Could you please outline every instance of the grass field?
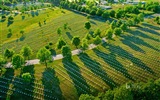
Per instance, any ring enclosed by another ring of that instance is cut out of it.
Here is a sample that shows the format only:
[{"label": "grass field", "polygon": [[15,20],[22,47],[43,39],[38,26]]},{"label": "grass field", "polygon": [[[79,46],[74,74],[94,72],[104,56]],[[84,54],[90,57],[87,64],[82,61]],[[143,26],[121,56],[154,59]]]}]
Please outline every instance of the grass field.
[{"label": "grass field", "polygon": [[[4,73],[7,78],[5,79],[1,77],[0,82],[3,82],[4,80],[8,80],[8,83],[3,83],[5,87],[4,92],[10,93],[11,96],[8,95],[8,98],[21,98],[26,95],[22,93],[27,93],[32,96],[25,96],[28,98],[38,98],[45,99],[49,100],[54,99],[47,96],[54,96],[55,98],[77,100],[79,95],[82,93],[90,93],[96,95],[98,91],[102,92],[111,88],[116,87],[129,81],[139,82],[140,81],[145,82],[149,79],[158,79],[160,76],[160,70],[159,66],[160,64],[159,60],[160,54],[159,55],[160,48],[160,44],[159,40],[160,30],[159,26],[151,24],[144,22],[138,27],[133,27],[120,37],[115,37],[114,40],[111,40],[107,43],[105,43],[92,50],[89,50],[84,53],[77,56],[73,56],[73,61],[69,62],[62,60],[54,61],[53,63],[49,63],[50,68],[46,69],[44,65],[40,65],[28,66],[23,68],[22,72],[30,72],[34,77],[33,82],[29,85],[25,85],[20,78],[16,78],[21,74],[19,69],[15,71],[11,69]],[[15,91],[22,91],[20,93]]]},{"label": "grass field", "polygon": [[[27,44],[28,45],[33,49],[34,53],[36,53],[38,49],[46,45],[50,42],[52,42],[54,45],[52,47],[54,50],[56,46],[55,45],[58,39],[57,37],[59,37],[57,33],[57,28],[60,27],[62,28],[62,36],[70,46],[71,44],[71,38],[74,36],[80,36],[80,38],[83,38],[88,31],[84,27],[84,25],[87,20],[86,16],[78,13],[69,11],[67,10],[56,8],[53,9],[49,9],[40,11],[36,11],[32,12],[34,14],[16,15],[14,19],[14,23],[9,26],[7,26],[7,19],[5,22],[1,22],[0,24],[2,27],[0,30],[0,31],[4,34],[0,36],[0,38],[2,42],[2,46],[3,50],[6,48],[11,48],[15,50],[16,52],[20,52],[19,51],[23,45]],[[91,19],[91,30],[93,30],[93,32],[96,28],[100,28],[103,32],[106,29],[107,25],[107,24],[105,21],[101,20],[94,18],[96,19]],[[67,23],[71,30],[64,30],[63,27],[64,23]],[[9,28],[11,29],[13,34],[11,37],[7,37],[8,30]],[[24,36],[26,37],[22,38],[20,37],[22,36],[20,32],[22,30],[23,30],[25,31]],[[42,24],[42,27],[39,27],[38,22],[39,24],[39,20]],[[43,24],[43,22],[46,18],[46,24]],[[70,47],[73,49],[75,49],[74,45]],[[35,55],[33,55],[34,57],[35,59]],[[59,52],[58,49],[57,52]],[[76,20],[79,19],[81,20]]]}]

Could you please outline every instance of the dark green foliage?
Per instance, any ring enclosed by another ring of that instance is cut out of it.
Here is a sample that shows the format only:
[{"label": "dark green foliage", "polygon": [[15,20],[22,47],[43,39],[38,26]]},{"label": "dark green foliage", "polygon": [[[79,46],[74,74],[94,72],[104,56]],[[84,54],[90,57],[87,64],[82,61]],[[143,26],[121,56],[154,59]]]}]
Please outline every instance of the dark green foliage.
[{"label": "dark green foliage", "polygon": [[96,15],[96,10],[90,10],[90,14],[92,15]]},{"label": "dark green foliage", "polygon": [[127,25],[128,24],[124,23],[119,27],[124,31],[128,30],[127,29]]},{"label": "dark green foliage", "polygon": [[114,21],[113,20],[111,24],[110,25],[111,30],[112,29],[116,28],[116,22]]},{"label": "dark green foliage", "polygon": [[95,100],[94,97],[87,94],[82,94],[79,99],[80,100]]},{"label": "dark green foliage", "polygon": [[47,60],[51,60],[51,53],[48,49],[44,48],[41,48],[37,53],[37,58],[41,60],[40,61],[42,64],[44,62],[47,68]]},{"label": "dark green foliage", "polygon": [[12,60],[12,64],[15,69],[22,67],[23,63],[24,65],[24,60],[23,56],[19,54],[15,54],[14,56],[13,54]]},{"label": "dark green foliage", "polygon": [[76,46],[77,47],[80,43],[80,37],[76,36],[72,38],[72,44]]},{"label": "dark green foliage", "polygon": [[116,12],[115,17],[119,19],[119,18],[123,17],[125,13],[124,10],[120,9],[119,8]]},{"label": "dark green foliage", "polygon": [[88,40],[84,38],[83,40],[82,38],[82,45],[81,43],[82,50],[87,50],[88,48]]},{"label": "dark green foliage", "polygon": [[101,36],[101,31],[98,27],[94,32],[93,37],[100,36]]},{"label": "dark green foliage", "polygon": [[94,44],[98,45],[99,44],[102,42],[101,38],[98,36],[97,35],[94,39]]},{"label": "dark green foliage", "polygon": [[114,34],[117,35],[123,34],[122,33],[122,29],[120,28],[115,28],[114,30]]},{"label": "dark green foliage", "polygon": [[0,56],[0,67],[1,69],[2,65],[6,63],[6,59],[1,55]]},{"label": "dark green foliage", "polygon": [[88,31],[91,27],[91,26],[90,22],[86,22],[85,25],[85,27]]},{"label": "dark green foliage", "polygon": [[14,52],[14,51],[10,49],[6,49],[4,52],[4,57],[9,58],[11,58],[13,56]]},{"label": "dark green foliage", "polygon": [[67,45],[66,45],[62,47],[61,51],[64,58],[65,59],[71,61],[72,59],[72,55],[70,47]]},{"label": "dark green foliage", "polygon": [[102,17],[107,19],[108,17],[109,19],[109,12],[107,10],[103,12]]},{"label": "dark green foliage", "polygon": [[26,58],[27,56],[29,60],[29,58],[32,54],[33,53],[31,47],[29,46],[23,46],[21,50],[22,51],[20,51],[24,58],[25,57]]},{"label": "dark green foliage", "polygon": [[28,83],[29,82],[31,82],[32,78],[31,74],[29,73],[24,73],[23,72],[22,77],[24,80],[24,81]]},{"label": "dark green foliage", "polygon": [[106,35],[107,39],[112,39],[113,31],[111,28],[109,29],[108,29],[105,35]]},{"label": "dark green foliage", "polygon": [[56,45],[57,49],[61,49],[65,44],[66,46],[66,42],[63,40],[62,36],[61,39],[60,37]]},{"label": "dark green foliage", "polygon": [[113,17],[115,17],[115,11],[113,10],[110,11],[110,16]]},{"label": "dark green foliage", "polygon": [[96,12],[96,15],[101,16],[103,14],[103,10],[99,8]]}]

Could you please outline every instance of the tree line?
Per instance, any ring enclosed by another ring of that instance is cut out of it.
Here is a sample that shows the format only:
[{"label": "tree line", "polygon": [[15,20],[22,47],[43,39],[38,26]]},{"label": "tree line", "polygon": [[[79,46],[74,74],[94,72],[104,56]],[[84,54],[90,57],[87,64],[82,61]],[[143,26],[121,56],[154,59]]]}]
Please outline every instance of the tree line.
[{"label": "tree line", "polygon": [[106,91],[107,92],[101,93],[99,93],[98,96],[94,96],[89,94],[82,94],[79,98],[79,100],[160,100],[160,79],[155,80],[155,81],[151,79],[149,80],[145,83],[146,82],[129,82],[125,84],[120,86],[121,87],[114,88],[112,91],[111,89]]}]

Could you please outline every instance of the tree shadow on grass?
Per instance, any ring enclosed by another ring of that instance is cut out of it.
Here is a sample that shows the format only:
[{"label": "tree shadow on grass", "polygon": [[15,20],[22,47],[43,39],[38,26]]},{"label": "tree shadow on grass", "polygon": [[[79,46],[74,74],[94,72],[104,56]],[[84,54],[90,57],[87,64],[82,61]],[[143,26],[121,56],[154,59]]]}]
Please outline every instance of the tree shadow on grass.
[{"label": "tree shadow on grass", "polygon": [[152,34],[154,34],[158,36],[160,35],[160,33],[159,33],[154,30],[153,30],[146,28],[142,27],[144,28],[136,28],[144,32],[148,32]]},{"label": "tree shadow on grass", "polygon": [[150,24],[146,23],[142,23],[143,26],[156,30],[160,30],[160,27],[154,26]]},{"label": "tree shadow on grass", "polygon": [[102,68],[100,64],[100,62],[99,64],[96,60],[92,60],[86,53],[82,53],[84,54],[81,54],[78,56],[80,60],[84,63],[84,65],[88,68],[99,77],[109,86],[110,86],[111,90],[112,89],[115,87],[116,87],[117,84],[111,79],[109,78],[107,74]]},{"label": "tree shadow on grass", "polygon": [[7,26],[8,27],[12,24],[13,24],[14,21],[8,21]]},{"label": "tree shadow on grass", "polygon": [[113,54],[124,58],[129,60],[134,64],[139,67],[147,71],[148,72],[153,74],[154,73],[153,70],[146,65],[139,59],[135,57],[131,54],[125,50],[118,46],[116,46],[108,44],[109,46],[109,51]]},{"label": "tree shadow on grass", "polygon": [[[124,40],[125,41],[129,42],[129,41],[138,45],[141,46],[141,45],[147,47],[156,51],[160,51],[158,49],[147,43],[143,40],[137,37],[133,36],[132,36],[126,35],[128,36],[123,36]],[[132,46],[132,48],[133,48],[133,47]]]},{"label": "tree shadow on grass", "polygon": [[[15,90],[11,96],[11,100],[17,100],[17,98],[21,100],[21,99],[26,100],[33,100],[34,98],[33,99],[34,93],[34,91],[35,87],[34,89],[35,83],[34,84],[35,79],[34,74],[35,74],[34,65],[30,65],[28,66],[24,66],[22,69],[19,77],[14,77],[14,81],[12,81],[13,86],[12,90],[13,89]],[[21,78],[21,77],[23,73],[30,73],[32,77],[31,82],[27,82]],[[24,95],[27,94],[31,96]],[[21,91],[23,93],[20,93]],[[18,92],[19,90],[20,92]],[[23,94],[24,93],[26,94]]]},{"label": "tree shadow on grass", "polygon": [[[58,78],[55,74],[55,70],[52,68],[46,68],[42,74],[43,74],[42,79],[42,83],[44,86],[44,91],[43,92],[45,96],[44,97],[45,100],[54,100],[54,98],[59,99],[57,100],[62,100],[63,99],[62,94],[62,92],[59,85],[60,85],[59,79]],[[50,97],[47,97],[48,96]]]},{"label": "tree shadow on grass", "polygon": [[38,16],[39,14],[38,9],[36,12],[35,10],[35,15]]},{"label": "tree shadow on grass", "polygon": [[22,17],[22,20],[26,19],[25,18],[24,14]]},{"label": "tree shadow on grass", "polygon": [[62,64],[63,62],[63,65],[66,70],[68,74],[72,80],[74,84],[73,84],[76,88],[77,92],[79,96],[82,94],[87,94],[85,93],[89,94],[90,92],[90,88],[83,76],[81,74],[79,67],[76,63],[72,62],[68,62],[67,60],[63,59]]},{"label": "tree shadow on grass", "polygon": [[121,39],[122,43],[126,45],[132,49],[139,52],[144,53],[145,53],[145,51],[131,42],[132,41],[128,41],[125,39]]},{"label": "tree shadow on grass", "polygon": [[66,34],[71,41],[73,37],[70,33],[71,32],[66,32]]},{"label": "tree shadow on grass", "polygon": [[56,56],[56,51],[54,49],[50,49],[51,55]]},{"label": "tree shadow on grass", "polygon": [[[141,32],[142,31],[136,30],[137,31],[128,30],[128,33],[132,33],[130,34],[138,36],[145,38],[156,41],[157,42],[159,42],[159,39],[156,39]],[[138,27],[138,29],[139,29],[139,28]]]},{"label": "tree shadow on grass", "polygon": [[113,68],[124,75],[125,77],[131,80],[134,80],[132,77],[124,67],[118,60],[117,62],[116,55],[115,57],[114,53],[110,53],[108,54],[98,50],[99,49],[94,48],[96,49],[93,49],[94,53],[99,57],[100,57],[108,64]]},{"label": "tree shadow on grass", "polygon": [[36,12],[32,11],[31,12],[32,17],[35,17],[35,13]]},{"label": "tree shadow on grass", "polygon": [[6,100],[7,98],[7,92],[12,90],[9,89],[9,87],[12,81],[14,74],[14,69],[10,68],[7,68],[5,73],[1,76],[0,77],[0,91],[4,91],[2,92],[0,92],[0,100]]}]

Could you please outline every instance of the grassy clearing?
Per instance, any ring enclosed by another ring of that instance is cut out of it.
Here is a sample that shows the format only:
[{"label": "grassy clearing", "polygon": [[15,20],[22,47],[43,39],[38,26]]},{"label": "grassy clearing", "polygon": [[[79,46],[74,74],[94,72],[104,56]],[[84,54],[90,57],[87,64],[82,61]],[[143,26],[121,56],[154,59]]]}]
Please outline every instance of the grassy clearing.
[{"label": "grassy clearing", "polygon": [[[55,45],[58,39],[57,37],[59,37],[57,33],[57,28],[60,27],[62,28],[62,36],[71,47],[73,49],[75,49],[75,47],[71,45],[71,38],[74,36],[80,36],[80,38],[83,38],[88,31],[84,28],[84,23],[89,20],[87,20],[86,16],[73,12],[67,10],[56,8],[53,9],[48,9],[44,11],[38,11],[38,16],[32,17],[32,15],[28,16],[26,13],[23,21],[20,15],[15,16],[15,18],[14,23],[7,27],[7,21],[0,23],[2,26],[1,30],[0,31],[4,33],[2,34],[5,34],[0,37],[1,38],[3,50],[6,48],[13,48],[16,52],[20,52],[19,51],[23,45],[27,44],[33,48],[34,54],[42,47],[46,45],[50,42],[52,42],[54,45],[52,47],[54,50],[56,46]],[[105,21],[101,21],[98,19],[90,19],[92,27],[90,29],[94,31],[96,28],[100,28],[104,33],[104,31],[106,28],[107,24]],[[8,29],[11,28],[12,30],[13,35],[9,38],[7,38]],[[63,27],[64,23],[67,23],[71,30],[64,30]],[[25,30],[24,36],[26,37],[22,38],[21,37],[20,30]],[[38,24],[39,20],[42,24],[42,27],[39,27]],[[46,24],[43,24],[44,19],[46,19]],[[56,50],[58,54],[61,51]],[[34,55],[33,55],[34,57],[36,56]]]},{"label": "grassy clearing", "polygon": [[[35,92],[36,91],[42,92],[43,96],[39,96],[43,99],[47,99],[46,94],[50,96],[53,95],[58,98],[64,99],[78,99],[78,96],[82,93],[91,93],[95,95],[98,91],[102,92],[110,88],[116,87],[129,81],[133,81],[136,82],[141,81],[145,82],[149,79],[156,79],[160,77],[160,71],[159,64],[160,66],[159,58],[160,54],[159,53],[160,48],[159,37],[159,33],[160,29],[155,23],[155,25],[144,22],[138,27],[133,27],[126,33],[119,37],[115,37],[114,40],[110,40],[109,43],[103,44],[92,50],[88,50],[85,54],[81,54],[77,56],[73,56],[73,62],[67,62],[63,60],[54,61],[53,63],[49,63],[49,69],[46,69],[44,65],[37,65],[25,67],[22,72],[31,72],[35,78],[33,83],[34,88],[29,88],[30,90],[34,90],[33,96],[37,96]],[[20,70],[15,71],[11,70],[10,72],[5,72],[11,76],[17,76],[20,74]],[[56,91],[53,93],[48,93],[44,90]],[[15,84],[13,84],[13,89],[19,89],[19,87],[14,87]],[[42,90],[38,90],[37,87],[41,87]],[[7,89],[8,92],[12,90]],[[36,84],[41,84],[40,86]]]}]

